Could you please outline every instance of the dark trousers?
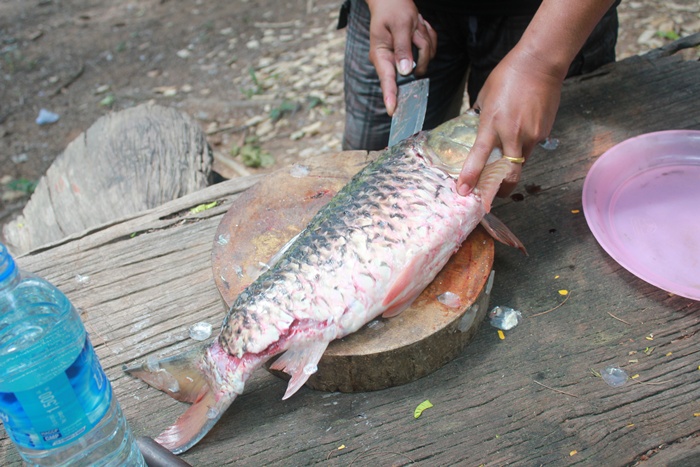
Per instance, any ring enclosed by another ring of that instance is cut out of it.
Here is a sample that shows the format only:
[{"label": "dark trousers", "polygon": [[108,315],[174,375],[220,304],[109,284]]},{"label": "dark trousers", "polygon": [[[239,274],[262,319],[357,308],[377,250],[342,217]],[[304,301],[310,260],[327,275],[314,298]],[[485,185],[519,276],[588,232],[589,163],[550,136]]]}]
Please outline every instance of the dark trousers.
[{"label": "dark trousers", "polygon": [[[464,97],[465,85],[471,106],[490,73],[519,40],[533,16],[472,16],[441,12],[436,10],[424,9],[420,12],[436,31],[438,36],[437,54],[429,65],[426,77],[430,78],[429,96],[424,129],[431,129],[443,122],[458,115]],[[344,67],[346,120],[343,141],[343,149],[357,149],[374,150],[383,149],[388,143],[391,119],[387,114],[384,105],[379,81],[376,71],[369,60],[369,35],[370,13],[364,0],[352,0],[345,3],[349,8]],[[615,61],[615,46],[617,41],[618,23],[616,8],[612,7],[598,24],[572,63],[567,76],[573,76],[590,72],[607,63]],[[398,85],[415,78],[398,76]]]}]

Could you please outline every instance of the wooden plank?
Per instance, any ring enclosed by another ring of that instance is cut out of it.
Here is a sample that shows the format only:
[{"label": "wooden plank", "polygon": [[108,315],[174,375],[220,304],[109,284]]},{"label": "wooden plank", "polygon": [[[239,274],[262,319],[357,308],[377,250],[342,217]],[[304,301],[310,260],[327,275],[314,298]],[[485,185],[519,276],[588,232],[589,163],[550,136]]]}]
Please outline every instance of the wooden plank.
[{"label": "wooden plank", "polygon": [[[682,446],[698,432],[699,357],[700,303],[670,295],[641,281],[618,265],[596,243],[581,212],[581,190],[587,169],[602,152],[623,139],[644,132],[676,128],[700,129],[700,64],[668,57],[657,59],[637,58],[614,65],[604,74],[567,84],[553,135],[562,141],[554,152],[539,149],[525,167],[521,196],[500,201],[493,211],[523,240],[530,254],[528,258],[497,244],[492,304],[522,309],[524,321],[501,341],[492,328],[484,325],[462,354],[436,372],[406,385],[365,393],[323,393],[304,388],[287,401],[280,401],[286,384],[263,370],[253,375],[244,393],[199,444],[182,456],[193,465],[412,465],[626,465],[646,454],[664,456],[665,445],[673,459],[686,459],[696,451],[696,445]],[[219,326],[224,314],[212,276],[209,258],[216,227],[236,195],[208,189],[164,207],[83,233],[18,259],[21,266],[44,275],[59,285],[84,312],[89,331],[102,338],[96,348],[136,435],[155,435],[184,411],[183,405],[123,374],[120,366],[151,356],[171,355],[198,343],[188,337],[187,328],[200,320]],[[640,377],[619,388],[610,387],[591,373],[613,363]],[[5,437],[0,442],[0,464],[19,465],[18,456]],[[219,199],[222,204],[196,215],[188,214],[191,206]],[[413,409],[427,398],[435,405],[414,420]],[[548,313],[534,316],[561,304],[560,288],[570,290],[568,302]]]}]

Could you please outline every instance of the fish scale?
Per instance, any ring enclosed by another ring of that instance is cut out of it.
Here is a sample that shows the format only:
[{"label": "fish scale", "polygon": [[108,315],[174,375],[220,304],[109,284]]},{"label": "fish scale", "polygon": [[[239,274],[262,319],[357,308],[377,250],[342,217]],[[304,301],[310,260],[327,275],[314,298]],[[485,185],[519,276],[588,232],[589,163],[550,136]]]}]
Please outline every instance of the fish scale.
[{"label": "fish scale", "polygon": [[[166,359],[154,366],[129,368],[129,372],[176,398],[194,404],[155,440],[177,453],[187,450],[203,437],[243,389],[245,382],[252,372],[266,361],[279,355],[270,368],[284,371],[292,375],[284,399],[295,393],[313,373],[329,342],[354,332],[377,316],[392,317],[408,307],[433,279],[469,234],[480,222],[498,239],[522,248],[522,244],[499,222],[484,216],[501,182],[512,167],[512,162],[502,159],[486,167],[475,190],[465,198],[456,193],[456,178],[476,132],[475,116],[464,115],[429,132],[418,134],[390,148],[356,175],[273,260],[273,264],[240,294],[231,306],[218,337],[212,344],[187,354]],[[178,381],[179,391],[173,393],[164,382]]]},{"label": "fish scale", "polygon": [[[312,308],[301,306],[298,298],[291,303],[280,303],[284,297],[289,295],[289,275],[321,270],[338,271],[346,262],[354,262],[351,270],[372,277],[378,274],[372,257],[390,251],[393,257],[397,255],[391,248],[407,241],[413,233],[412,223],[420,225],[439,216],[439,210],[432,210],[428,219],[415,219],[411,222],[386,222],[385,218],[405,220],[410,214],[406,201],[399,196],[399,185],[404,190],[413,191],[424,200],[430,200],[442,205],[444,211],[449,208],[439,194],[449,176],[429,169],[411,142],[392,148],[361,172],[318,213],[283,257],[246,290],[261,305],[252,312],[250,300],[240,296],[232,305],[229,319],[224,325],[219,339],[231,354],[240,354],[240,350],[261,352],[279,339],[279,335],[266,333],[267,339],[260,339],[261,334],[246,325],[249,315],[279,316],[275,322],[291,325],[294,319],[310,319],[339,321],[352,302],[358,300],[356,293],[360,291],[346,277],[324,277],[325,286],[305,289],[306,295],[323,294],[324,289],[345,290],[341,301],[315,297]],[[335,245],[344,241],[349,229],[351,238],[359,236],[355,243],[358,247],[364,243],[365,248],[356,255],[347,256]],[[367,309],[364,316],[342,322],[351,324],[349,329],[340,328],[338,338],[355,331],[365,322]],[[358,218],[372,221],[360,228],[350,227]],[[254,338],[259,338],[252,348],[250,340]],[[257,323],[263,318],[251,320]],[[390,223],[394,227],[385,229]],[[242,328],[248,328],[247,334]]]}]

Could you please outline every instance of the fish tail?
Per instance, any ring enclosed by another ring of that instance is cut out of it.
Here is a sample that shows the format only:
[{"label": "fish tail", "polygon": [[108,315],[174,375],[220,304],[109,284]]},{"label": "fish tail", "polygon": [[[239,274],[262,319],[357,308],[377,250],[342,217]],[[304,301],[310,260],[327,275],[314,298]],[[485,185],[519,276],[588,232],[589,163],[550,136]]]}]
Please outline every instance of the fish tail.
[{"label": "fish tail", "polygon": [[147,361],[139,365],[124,368],[125,372],[141,379],[153,387],[164,392],[177,400],[193,404],[176,421],[173,425],[165,429],[155,440],[175,454],[185,452],[205,436],[241,391],[223,391],[219,388],[212,387],[212,381],[216,380],[213,374],[215,370],[207,360],[214,345],[209,345],[196,348],[190,351],[158,361]]}]

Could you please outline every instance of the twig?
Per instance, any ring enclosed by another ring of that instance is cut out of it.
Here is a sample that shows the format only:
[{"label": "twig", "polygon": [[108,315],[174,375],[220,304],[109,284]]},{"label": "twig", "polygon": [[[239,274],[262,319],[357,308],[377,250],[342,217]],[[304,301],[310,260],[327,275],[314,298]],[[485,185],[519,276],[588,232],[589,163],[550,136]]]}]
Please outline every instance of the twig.
[{"label": "twig", "polygon": [[78,70],[71,76],[62,84],[55,89],[49,94],[49,98],[57,95],[70,86],[81,77],[85,69],[85,65],[81,64]]},{"label": "twig", "polygon": [[632,379],[632,381],[640,384],[649,385],[657,385],[668,384],[671,382],[670,381],[650,382],[641,381],[636,379]]},{"label": "twig", "polygon": [[645,58],[654,59],[672,55],[681,50],[694,47],[700,45],[700,33],[696,33],[691,35],[681,38],[671,43],[656,49],[650,51],[643,55]]},{"label": "twig", "polygon": [[570,296],[571,296],[571,292],[569,292],[566,296],[563,301],[554,307],[548,310],[531,315],[530,317],[535,317],[543,315],[551,312],[554,311],[559,308],[566,303]]},{"label": "twig", "polygon": [[578,397],[578,396],[568,392],[556,389],[539,382],[535,380],[533,380],[533,382],[543,387],[553,391],[559,393],[573,397]]},{"label": "twig", "polygon": [[616,316],[609,312],[607,312],[611,317],[625,324],[630,325],[632,324]]},{"label": "twig", "polygon": [[346,448],[343,446],[342,448],[342,449],[339,447],[334,449],[329,452],[326,458],[326,460],[329,460],[333,454],[334,452],[339,451]]},{"label": "twig", "polygon": [[253,126],[254,125],[240,125],[231,124],[229,125],[225,125],[212,130],[207,131],[206,133],[208,136],[228,131],[234,132],[232,133],[243,131]]},{"label": "twig", "polygon": [[245,166],[230,158],[225,155],[214,152],[214,159],[223,165],[233,170],[240,176],[250,176],[251,172],[247,170]]}]

